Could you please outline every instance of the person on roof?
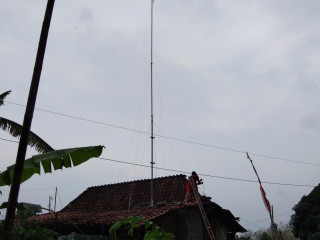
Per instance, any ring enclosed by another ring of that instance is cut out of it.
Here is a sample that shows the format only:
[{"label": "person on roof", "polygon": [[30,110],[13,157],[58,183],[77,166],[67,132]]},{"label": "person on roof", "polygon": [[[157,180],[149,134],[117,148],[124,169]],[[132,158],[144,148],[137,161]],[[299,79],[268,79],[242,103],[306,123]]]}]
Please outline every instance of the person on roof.
[{"label": "person on roof", "polygon": [[199,177],[195,171],[193,171],[191,177],[190,175],[189,180],[187,184],[186,185],[186,191],[185,202],[188,203],[189,203],[190,193],[191,195],[192,189],[191,182],[189,181],[193,181],[197,191],[198,191],[197,185],[199,185],[203,184],[203,183],[202,179],[199,179]]}]

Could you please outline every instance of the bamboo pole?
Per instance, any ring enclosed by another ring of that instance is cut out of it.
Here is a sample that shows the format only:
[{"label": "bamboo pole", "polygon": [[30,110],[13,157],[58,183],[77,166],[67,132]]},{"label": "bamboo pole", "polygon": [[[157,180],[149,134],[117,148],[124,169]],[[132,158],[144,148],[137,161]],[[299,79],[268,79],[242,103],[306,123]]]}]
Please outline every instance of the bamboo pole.
[{"label": "bamboo pole", "polygon": [[271,205],[271,226],[272,240],[275,240],[274,232],[274,228],[273,230],[274,226],[274,216],[273,209],[273,205]]}]

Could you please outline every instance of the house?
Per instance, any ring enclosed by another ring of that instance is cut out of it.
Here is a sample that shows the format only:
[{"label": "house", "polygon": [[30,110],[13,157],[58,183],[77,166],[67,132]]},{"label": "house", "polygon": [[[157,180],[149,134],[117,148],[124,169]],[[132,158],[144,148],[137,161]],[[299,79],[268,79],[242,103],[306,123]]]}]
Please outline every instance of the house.
[{"label": "house", "polygon": [[[150,179],[91,187],[86,190],[59,212],[56,214],[45,214],[37,216],[32,219],[63,234],[70,234],[71,232],[88,234],[89,235],[108,235],[108,231],[111,225],[118,221],[131,216],[138,216],[154,222],[165,230],[174,234],[177,240],[192,239],[209,239],[199,210],[196,202],[191,202],[188,204],[183,203],[186,191],[185,187],[187,180],[185,175],[170,176],[157,178],[154,179],[154,206],[150,206]],[[236,232],[246,232],[229,210],[224,209],[217,204],[211,201],[209,197],[202,197],[202,201],[208,218],[217,240],[224,240],[235,239]],[[137,239],[142,239],[143,233],[137,233]]]}]

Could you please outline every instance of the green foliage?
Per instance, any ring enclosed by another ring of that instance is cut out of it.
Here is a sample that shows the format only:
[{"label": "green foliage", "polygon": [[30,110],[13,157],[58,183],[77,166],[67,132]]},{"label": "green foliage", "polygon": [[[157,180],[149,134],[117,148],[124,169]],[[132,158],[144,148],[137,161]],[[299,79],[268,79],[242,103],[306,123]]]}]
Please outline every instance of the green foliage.
[{"label": "green foliage", "polygon": [[319,240],[320,238],[320,232],[315,232],[317,233],[310,233],[308,236],[308,240]]},{"label": "green foliage", "polygon": [[257,235],[257,240],[272,240],[272,237],[270,233],[266,232],[262,232]]},{"label": "green foliage", "polygon": [[[30,130],[28,138],[28,145],[32,147],[37,151],[40,153],[46,153],[44,152],[54,151],[54,149],[47,143],[36,134]],[[19,124],[6,118],[0,117],[0,129],[6,131],[14,137],[19,138],[21,137],[22,130],[22,126]]]},{"label": "green foliage", "polygon": [[50,229],[45,228],[40,226],[33,226],[32,228],[28,228],[16,227],[12,233],[12,240],[52,240],[56,239],[57,236],[58,238],[58,233],[55,232]]},{"label": "green foliage", "polygon": [[144,240],[174,240],[175,238],[173,234],[171,233],[166,232],[158,226],[153,223],[149,221],[148,220],[149,224],[148,222],[149,227],[146,227],[146,224],[145,227],[147,230],[147,231],[144,237]]},{"label": "green foliage", "polygon": [[[35,213],[29,209],[23,207],[23,205],[19,205],[18,210],[17,208],[16,217],[18,223],[19,221],[19,224],[14,224],[12,234],[11,240],[52,240],[56,239],[59,235],[59,234],[50,229],[48,229],[40,225],[34,224],[33,222],[32,226],[27,220],[27,218],[35,215]],[[3,230],[4,221],[3,220],[0,224],[0,240],[2,239],[1,236],[2,236]]]},{"label": "green foliage", "polygon": [[283,240],[297,240],[297,237],[296,239],[293,233],[293,230],[289,224],[285,224],[285,225],[281,223],[280,223],[279,227],[278,225],[279,233],[281,236]]},{"label": "green foliage", "polygon": [[[259,230],[254,232],[249,230],[248,232],[241,234],[241,236],[236,236],[236,240],[271,240],[272,238],[271,234],[270,229],[266,230]],[[289,224],[285,224],[280,223],[279,227],[278,225],[279,235],[281,234],[282,240],[296,240],[298,239],[294,237],[293,232]]]},{"label": "green foliage", "polygon": [[[29,132],[28,141],[28,145],[36,149],[39,153],[43,153],[51,151],[55,150],[54,149],[42,139],[37,135],[31,131]],[[22,129],[23,127],[19,124],[6,118],[0,117],[0,129],[1,129],[8,132],[14,137],[20,138],[21,137]],[[11,93],[11,90],[10,90],[0,94],[0,106],[3,105],[5,97]]]},{"label": "green foliage", "polygon": [[[52,173],[51,165],[53,165],[54,170],[61,169],[64,167],[67,168],[78,165],[94,157],[99,157],[102,152],[103,146],[92,146],[90,147],[73,148],[67,149],[57,150],[33,156],[32,158],[25,160],[24,167],[22,175],[21,182],[25,181],[35,174],[40,174],[40,166],[41,164],[45,173]],[[4,171],[0,173],[0,186],[9,185],[11,184],[13,177],[14,169],[15,165],[11,165]]]},{"label": "green foliage", "polygon": [[128,228],[128,235],[130,236],[134,235],[133,234],[134,229],[138,228],[139,223],[142,223],[143,219],[144,218],[138,217],[132,217],[132,216],[120,221],[119,221],[112,225],[110,229],[109,228],[109,233],[112,237],[116,238],[116,234],[119,229],[124,226],[127,230]]},{"label": "green foliage", "polygon": [[152,222],[150,221],[144,221],[144,219],[140,217],[132,217],[132,216],[120,221],[119,221],[112,225],[109,231],[110,236],[111,236],[115,239],[117,238],[116,234],[119,229],[123,227],[127,228],[128,234],[129,236],[133,236],[134,232],[134,230],[138,229],[139,227],[143,227],[146,231],[145,235],[144,236],[144,240],[173,240],[175,239],[173,234],[171,233],[166,232],[158,226]]},{"label": "green foliage", "polygon": [[319,237],[320,235],[320,184],[314,188],[309,195],[302,197],[298,204],[295,205],[293,209],[296,213],[291,216],[291,220],[290,224],[292,225],[294,231],[294,235],[302,240],[320,239]]}]

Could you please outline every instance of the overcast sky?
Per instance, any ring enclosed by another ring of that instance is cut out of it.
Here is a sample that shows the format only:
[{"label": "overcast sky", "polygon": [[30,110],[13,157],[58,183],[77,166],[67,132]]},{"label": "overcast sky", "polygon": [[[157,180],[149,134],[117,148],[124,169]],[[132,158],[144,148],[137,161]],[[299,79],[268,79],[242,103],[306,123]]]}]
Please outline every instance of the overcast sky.
[{"label": "overcast sky", "polygon": [[[262,181],[316,186],[320,181],[320,48],[320,1],[227,1],[156,0],[154,4],[154,97],[155,131],[156,136],[155,143],[155,166],[189,172],[196,170],[204,180],[204,184],[199,190],[221,206],[231,211],[245,228],[255,230],[269,227],[268,215],[261,198],[258,183],[246,182],[206,176],[200,174],[231,178],[257,180],[244,151],[273,158],[251,155]],[[150,132],[150,0],[111,0],[107,1],[57,0],[54,9],[36,106],[39,110],[35,111],[31,129],[56,149],[104,144],[103,158],[150,165],[150,135],[123,129],[124,128]],[[0,93],[12,90],[0,112],[1,116],[22,123],[26,105],[46,3],[40,0],[18,1],[2,1],[0,6]],[[49,196],[54,196],[55,186],[59,192],[58,210],[65,206],[88,187],[134,180],[150,178],[150,169],[98,159],[93,159],[77,167],[44,175],[33,177],[21,185],[19,201],[36,203],[46,207]],[[285,186],[263,183],[268,199],[274,207],[275,221],[287,223],[292,213],[291,209],[302,197],[311,191],[313,187]],[[0,139],[1,170],[14,163],[18,144]],[[177,173],[155,169],[155,177],[169,176]],[[18,140],[1,130],[0,135],[1,139]],[[4,186],[1,201],[7,201],[9,188]],[[27,158],[37,153],[32,149],[28,148]],[[91,122],[68,117],[59,114],[95,121]],[[276,158],[298,161],[306,164],[282,160]]]}]

